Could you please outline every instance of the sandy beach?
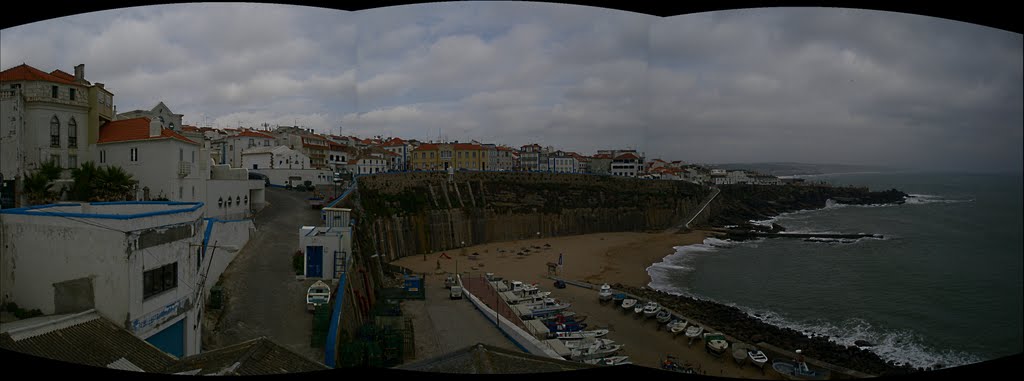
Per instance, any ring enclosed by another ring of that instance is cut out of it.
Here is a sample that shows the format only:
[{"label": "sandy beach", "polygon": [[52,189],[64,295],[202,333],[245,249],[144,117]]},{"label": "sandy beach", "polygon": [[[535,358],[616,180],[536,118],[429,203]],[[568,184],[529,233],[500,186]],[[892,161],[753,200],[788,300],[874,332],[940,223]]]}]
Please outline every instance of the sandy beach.
[{"label": "sandy beach", "polygon": [[561,253],[564,262],[559,275],[567,279],[580,280],[592,283],[617,283],[644,288],[651,280],[645,268],[674,252],[673,246],[699,244],[709,232],[695,231],[687,233],[605,233],[493,243],[434,253],[423,256],[406,257],[394,263],[417,272],[434,273],[439,265],[442,271],[453,272],[457,270],[465,276],[479,276],[489,271],[500,277],[537,284],[557,298],[572,303],[571,311],[588,316],[586,322],[591,329],[604,328],[610,329],[609,338],[625,346],[620,354],[629,355],[634,364],[657,368],[665,355],[672,355],[705,375],[755,379],[777,379],[777,375],[770,371],[763,373],[752,365],[738,366],[729,355],[717,358],[705,353],[702,342],[696,342],[689,348],[685,337],[675,337],[659,327],[652,319],[638,318],[622,312],[621,307],[599,303],[595,290],[571,286],[564,289],[555,289],[548,277],[548,263],[556,263]]}]

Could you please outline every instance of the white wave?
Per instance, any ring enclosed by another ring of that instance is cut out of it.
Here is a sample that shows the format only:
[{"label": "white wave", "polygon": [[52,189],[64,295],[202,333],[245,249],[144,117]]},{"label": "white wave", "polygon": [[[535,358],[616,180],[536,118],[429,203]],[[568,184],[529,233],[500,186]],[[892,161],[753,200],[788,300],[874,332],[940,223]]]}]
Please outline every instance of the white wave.
[{"label": "white wave", "polygon": [[750,316],[769,324],[780,327],[793,329],[809,337],[827,336],[829,341],[845,346],[856,346],[855,342],[862,339],[875,345],[862,348],[873,352],[885,360],[909,364],[916,368],[926,368],[939,363],[947,367],[966,365],[983,361],[980,357],[963,352],[930,348],[923,344],[921,338],[913,332],[902,330],[886,330],[878,328],[861,318],[849,318],[837,325],[827,321],[795,322],[770,311],[757,310],[739,307]]},{"label": "white wave", "polygon": [[974,202],[976,199],[947,199],[937,195],[917,194],[910,194],[905,197],[905,204],[920,204],[943,203],[953,203]]}]

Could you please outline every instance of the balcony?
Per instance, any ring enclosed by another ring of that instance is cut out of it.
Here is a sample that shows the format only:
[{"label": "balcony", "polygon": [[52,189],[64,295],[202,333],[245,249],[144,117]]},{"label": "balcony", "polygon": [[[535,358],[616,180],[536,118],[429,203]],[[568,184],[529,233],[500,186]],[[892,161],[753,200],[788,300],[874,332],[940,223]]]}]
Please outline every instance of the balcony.
[{"label": "balcony", "polygon": [[178,171],[178,175],[183,178],[188,176],[191,174],[192,168],[192,163],[184,161],[180,161],[182,162],[179,162]]}]

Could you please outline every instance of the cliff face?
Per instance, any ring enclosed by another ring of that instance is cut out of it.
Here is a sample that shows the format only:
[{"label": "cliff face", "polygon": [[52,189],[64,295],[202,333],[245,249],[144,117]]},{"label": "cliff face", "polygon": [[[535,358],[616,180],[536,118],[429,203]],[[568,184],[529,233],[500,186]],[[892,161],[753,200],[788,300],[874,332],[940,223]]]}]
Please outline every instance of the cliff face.
[{"label": "cliff face", "polygon": [[451,183],[446,174],[415,173],[365,177],[360,179],[357,200],[362,209],[357,227],[362,250],[370,249],[388,261],[405,256],[490,242],[530,238],[545,237],[607,232],[659,230],[677,225],[710,191],[706,188],[685,182],[640,180],[586,175],[519,173],[456,173]]},{"label": "cliff face", "polygon": [[730,225],[749,226],[749,220],[763,220],[784,213],[807,209],[816,209],[825,207],[828,199],[843,204],[876,204],[903,203],[906,194],[895,189],[873,193],[866,188],[815,186],[757,186],[740,184],[720,186],[721,193],[710,206],[711,210],[709,224],[713,226],[723,226]]}]

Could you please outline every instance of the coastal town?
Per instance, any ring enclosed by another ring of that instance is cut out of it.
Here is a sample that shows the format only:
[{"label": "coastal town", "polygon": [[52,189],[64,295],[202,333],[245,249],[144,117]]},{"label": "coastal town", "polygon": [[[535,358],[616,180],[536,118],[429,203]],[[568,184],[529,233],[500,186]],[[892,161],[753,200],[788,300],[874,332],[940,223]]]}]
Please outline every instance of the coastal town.
[{"label": "coastal town", "polygon": [[[585,155],[538,142],[519,146],[468,139],[419,140],[380,136],[359,137],[298,126],[197,126],[162,101],[151,109],[118,112],[111,89],[86,79],[84,65],[74,66],[73,73],[23,64],[0,71],[0,172],[3,186],[0,231],[3,309],[0,348],[50,359],[121,370],[182,374],[251,374],[313,371],[365,365],[445,372],[525,372],[570,370],[629,363],[678,372],[751,378],[776,378],[769,357],[789,371],[816,377],[830,373],[865,374],[801,356],[800,348],[783,348],[749,339],[745,343],[687,315],[609,283],[644,288],[644,269],[677,244],[698,243],[715,232],[692,228],[707,225],[720,186],[787,187],[793,185],[824,186],[745,170],[729,170],[668,159],[651,159],[638,149],[608,149]],[[565,187],[565,196],[596,192],[602,200],[629,191],[624,200],[645,196],[638,205],[613,204],[659,217],[632,217],[627,210],[589,211],[586,218],[632,227],[572,228],[581,222],[548,222],[537,206],[553,216],[571,209],[569,204],[536,203],[520,220],[502,222],[500,209],[530,204],[547,183]],[[481,229],[464,219],[430,227],[411,223],[393,232],[383,222],[425,210],[475,210],[493,214]],[[660,246],[628,264],[609,265],[624,258],[595,258],[587,265],[563,269],[563,254],[587,250],[598,255],[652,241]],[[386,244],[379,234],[421,236],[415,244]],[[491,358],[487,366],[455,367],[482,352]],[[645,345],[640,329],[659,334],[658,344]],[[380,206],[389,189],[404,181],[394,198]],[[626,309],[628,299],[638,306],[635,320]],[[586,243],[591,233],[613,234]],[[558,286],[542,292],[537,283]],[[479,328],[459,335],[460,326]],[[526,188],[511,190],[504,180]],[[256,350],[276,356],[252,356]]]}]

